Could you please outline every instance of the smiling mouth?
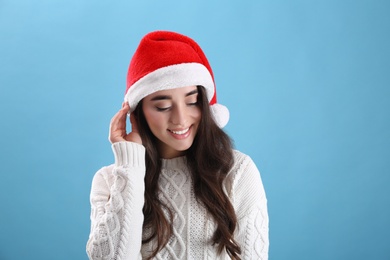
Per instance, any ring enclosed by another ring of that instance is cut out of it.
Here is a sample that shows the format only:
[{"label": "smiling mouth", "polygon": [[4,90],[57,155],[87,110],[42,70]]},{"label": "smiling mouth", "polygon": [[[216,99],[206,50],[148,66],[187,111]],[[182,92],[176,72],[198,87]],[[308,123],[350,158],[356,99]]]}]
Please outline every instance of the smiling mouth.
[{"label": "smiling mouth", "polygon": [[167,130],[174,134],[178,135],[182,135],[186,134],[189,130],[190,128],[189,127],[187,128],[179,131],[169,130],[169,129]]}]

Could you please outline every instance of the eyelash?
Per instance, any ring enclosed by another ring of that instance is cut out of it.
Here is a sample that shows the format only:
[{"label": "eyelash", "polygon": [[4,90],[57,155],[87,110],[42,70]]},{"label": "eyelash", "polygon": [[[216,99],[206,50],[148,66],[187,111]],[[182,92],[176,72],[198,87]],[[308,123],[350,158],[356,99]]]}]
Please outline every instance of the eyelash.
[{"label": "eyelash", "polygon": [[[157,111],[161,112],[169,110],[171,107],[162,108],[158,107],[156,107]],[[195,102],[186,104],[189,106],[194,106],[198,105],[198,101]]]},{"label": "eyelash", "polygon": [[156,107],[156,110],[160,112],[162,112],[167,110],[171,107],[165,108]]}]

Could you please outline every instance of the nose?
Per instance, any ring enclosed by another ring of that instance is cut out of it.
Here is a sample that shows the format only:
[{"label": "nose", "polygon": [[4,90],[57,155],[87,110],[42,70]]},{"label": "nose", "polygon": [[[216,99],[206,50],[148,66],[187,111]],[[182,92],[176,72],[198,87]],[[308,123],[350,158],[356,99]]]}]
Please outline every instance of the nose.
[{"label": "nose", "polygon": [[178,106],[173,107],[170,119],[171,123],[178,126],[186,126],[187,120],[186,111],[184,107],[180,105]]}]

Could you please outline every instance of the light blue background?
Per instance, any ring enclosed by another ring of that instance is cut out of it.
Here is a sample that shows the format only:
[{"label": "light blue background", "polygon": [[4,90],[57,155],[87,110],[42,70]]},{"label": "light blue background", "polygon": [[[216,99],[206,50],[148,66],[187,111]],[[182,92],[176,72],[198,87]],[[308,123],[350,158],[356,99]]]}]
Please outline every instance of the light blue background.
[{"label": "light blue background", "polygon": [[215,72],[219,102],[229,107],[232,116],[226,130],[235,139],[236,148],[252,156],[261,171],[269,202],[270,230],[270,259],[318,260],[339,259],[390,259],[390,174],[389,88],[390,84],[390,2],[377,0],[355,1],[331,0],[303,1],[158,1],[0,0],[0,61],[1,169],[0,192],[1,204],[0,259],[86,260],[85,247],[89,232],[89,191],[93,175],[100,167],[112,163],[113,157],[107,137],[109,122],[113,114],[120,108],[123,98],[128,63],[141,37],[147,32],[158,29],[174,30],[191,36],[202,46]]}]

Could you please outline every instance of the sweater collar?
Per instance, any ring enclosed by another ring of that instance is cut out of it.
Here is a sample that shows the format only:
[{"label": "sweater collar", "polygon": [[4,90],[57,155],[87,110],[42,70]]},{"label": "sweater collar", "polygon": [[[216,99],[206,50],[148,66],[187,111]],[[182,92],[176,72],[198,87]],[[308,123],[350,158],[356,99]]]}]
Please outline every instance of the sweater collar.
[{"label": "sweater collar", "polygon": [[187,160],[185,156],[181,156],[179,157],[178,157],[170,159],[161,159],[162,165],[162,169],[168,169],[166,170],[173,169],[171,170],[178,169],[183,169],[187,168]]}]

